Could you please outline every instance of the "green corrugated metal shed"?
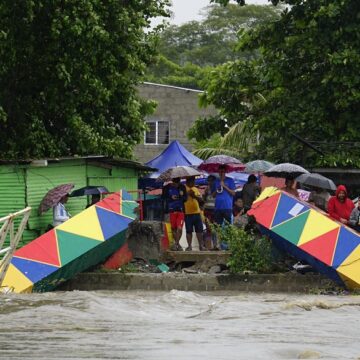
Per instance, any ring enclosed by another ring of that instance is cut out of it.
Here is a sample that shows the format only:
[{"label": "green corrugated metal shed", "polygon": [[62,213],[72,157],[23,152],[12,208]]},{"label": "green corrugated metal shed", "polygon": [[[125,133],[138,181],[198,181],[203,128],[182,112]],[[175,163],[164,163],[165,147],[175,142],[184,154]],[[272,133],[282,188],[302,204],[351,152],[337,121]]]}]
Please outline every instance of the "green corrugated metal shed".
[{"label": "green corrugated metal shed", "polygon": [[[132,192],[137,199],[137,184],[140,173],[153,170],[137,162],[121,159],[115,159],[98,156],[78,158],[47,159],[35,161],[22,161],[18,162],[0,161],[0,217],[5,216],[10,213],[28,206],[32,206],[32,212],[20,245],[27,243],[43,233],[48,225],[52,223],[52,213],[51,209],[40,217],[37,212],[39,204],[47,191],[60,184],[69,183],[74,183],[74,189],[89,185],[99,185],[106,186],[112,192],[122,189]],[[69,198],[67,208],[71,215],[75,215],[84,209],[87,203],[87,197]]]}]

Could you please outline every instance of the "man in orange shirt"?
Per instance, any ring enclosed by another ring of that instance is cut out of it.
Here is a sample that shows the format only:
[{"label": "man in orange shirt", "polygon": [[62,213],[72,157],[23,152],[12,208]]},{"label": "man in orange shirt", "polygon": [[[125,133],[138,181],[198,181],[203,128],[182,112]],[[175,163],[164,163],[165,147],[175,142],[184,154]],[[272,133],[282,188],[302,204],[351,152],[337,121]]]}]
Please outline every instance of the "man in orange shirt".
[{"label": "man in orange shirt", "polygon": [[185,219],[186,235],[188,246],[185,251],[192,251],[192,236],[193,230],[195,230],[199,244],[200,251],[205,250],[203,239],[203,221],[202,223],[200,204],[203,200],[199,191],[195,186],[195,177],[191,177],[187,179],[186,184],[187,199],[184,204],[185,212]]}]

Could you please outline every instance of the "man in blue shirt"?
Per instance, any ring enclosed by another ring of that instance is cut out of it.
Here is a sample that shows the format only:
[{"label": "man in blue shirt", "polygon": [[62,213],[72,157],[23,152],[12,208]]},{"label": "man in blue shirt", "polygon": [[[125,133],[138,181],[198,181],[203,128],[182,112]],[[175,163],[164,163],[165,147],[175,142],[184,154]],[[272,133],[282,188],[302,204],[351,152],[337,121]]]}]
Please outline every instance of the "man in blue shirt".
[{"label": "man in blue shirt", "polygon": [[166,201],[167,205],[167,209],[169,213],[171,227],[172,229],[174,241],[174,245],[173,249],[177,251],[183,250],[180,243],[185,216],[184,211],[184,203],[187,199],[187,195],[185,186],[180,182],[181,178],[174,178],[170,184],[166,186],[163,190],[163,197]]},{"label": "man in blue shirt", "polygon": [[220,165],[218,169],[219,175],[219,179],[216,179],[215,184],[213,195],[215,198],[215,203],[214,220],[216,224],[222,225],[225,221],[230,224],[232,218],[233,198],[235,194],[235,184],[233,179],[225,176],[226,169],[226,165]]}]

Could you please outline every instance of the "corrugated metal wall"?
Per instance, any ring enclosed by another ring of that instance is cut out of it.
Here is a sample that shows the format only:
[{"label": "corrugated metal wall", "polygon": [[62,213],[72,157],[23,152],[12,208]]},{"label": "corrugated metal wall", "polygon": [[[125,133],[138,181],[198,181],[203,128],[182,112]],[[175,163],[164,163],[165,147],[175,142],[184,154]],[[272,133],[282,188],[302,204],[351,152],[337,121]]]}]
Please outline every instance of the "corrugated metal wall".
[{"label": "corrugated metal wall", "polygon": [[[11,213],[13,213],[26,207],[25,186],[25,169],[20,166],[8,165],[0,166],[0,217],[4,217]],[[14,220],[15,228],[16,230],[19,223],[20,223],[21,217]],[[8,236],[5,243],[5,247],[9,242],[9,236]],[[3,224],[1,222],[0,226]]]},{"label": "corrugated metal wall", "polygon": [[115,192],[124,189],[131,192],[135,199],[137,199],[137,193],[131,191],[136,191],[138,187],[138,174],[137,170],[128,168],[123,168],[115,166],[110,170],[92,166],[88,168],[88,185],[99,185],[107,187],[110,192]]},{"label": "corrugated metal wall", "polygon": [[10,213],[15,211],[20,210],[26,207],[25,188],[25,169],[19,167],[3,165],[4,166],[0,166],[0,217],[6,216]]},{"label": "corrugated metal wall", "polygon": [[[73,183],[77,189],[86,185],[86,167],[85,160],[78,160],[64,161],[60,163],[50,164],[45,167],[28,167],[26,180],[27,186],[27,204],[32,207],[32,212],[29,221],[29,229],[43,232],[49,224],[52,224],[52,209],[40,216],[37,213],[39,205],[42,199],[48,191],[58,185],[68,183]],[[75,198],[70,198],[66,206],[66,207],[70,214],[75,215],[84,209],[86,205],[86,197],[77,197]]]},{"label": "corrugated metal wall", "polygon": [[[102,185],[107,187],[111,193],[123,189],[132,191],[137,189],[138,175],[138,170],[113,166],[110,169],[108,165],[88,165],[84,159],[76,159],[74,160],[64,160],[58,163],[51,163],[44,167],[36,167],[29,165],[21,166],[13,165],[0,165],[0,217],[5,216],[14,211],[23,209],[27,206],[31,206],[32,210],[28,225],[23,234],[23,238],[19,246],[22,246],[42,234],[50,223],[52,225],[52,209],[41,216],[38,216],[38,208],[42,199],[48,191],[58,185],[66,183],[74,183],[75,189],[89,185]],[[80,212],[86,207],[87,201],[87,197],[82,197],[70,198],[66,206],[71,215],[75,215]],[[138,195],[134,193],[134,199]]]}]

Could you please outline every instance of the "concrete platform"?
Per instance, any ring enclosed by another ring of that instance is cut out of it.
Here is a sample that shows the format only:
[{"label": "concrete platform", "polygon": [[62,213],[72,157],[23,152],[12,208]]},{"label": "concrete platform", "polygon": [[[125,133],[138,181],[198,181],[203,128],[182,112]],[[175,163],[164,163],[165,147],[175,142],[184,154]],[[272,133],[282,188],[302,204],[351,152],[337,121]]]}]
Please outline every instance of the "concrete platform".
[{"label": "concrete platform", "polygon": [[174,289],[185,291],[226,291],[249,292],[282,292],[305,293],[317,293],[323,291],[335,290],[339,289],[335,283],[328,279],[320,275],[314,274],[309,274],[303,275],[295,273],[277,274],[262,274],[240,275],[216,274],[204,274],[164,273],[160,274],[148,273],[124,273],[112,272],[106,273],[94,272],[92,273],[82,273],[78,275],[73,279],[61,285],[57,290],[82,290],[86,291],[101,290],[109,290],[113,291],[130,290],[169,291]]}]

